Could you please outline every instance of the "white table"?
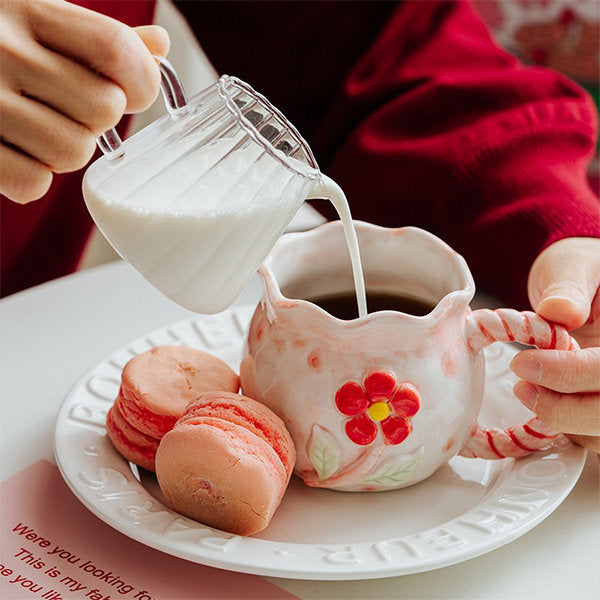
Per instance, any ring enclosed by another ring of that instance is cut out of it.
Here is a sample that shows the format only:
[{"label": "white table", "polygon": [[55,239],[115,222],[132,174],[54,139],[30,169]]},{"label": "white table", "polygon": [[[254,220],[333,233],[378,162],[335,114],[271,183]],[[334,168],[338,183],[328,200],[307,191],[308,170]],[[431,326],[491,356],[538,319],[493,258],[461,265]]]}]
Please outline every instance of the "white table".
[{"label": "white table", "polygon": [[[1,411],[2,422],[0,476],[3,480],[42,458],[53,462],[53,429],[58,407],[71,386],[82,374],[116,349],[143,334],[191,315],[162,296],[126,264],[115,262],[66,277],[9,297],[1,302]],[[600,537],[599,464],[597,455],[589,455],[581,478],[566,500],[552,515],[531,531],[513,542],[478,558],[453,566],[421,574],[369,581],[327,582],[275,579],[271,581],[304,599],[431,598],[524,599],[550,599],[597,600],[600,596]],[[254,302],[258,296],[260,286],[253,280],[240,299],[241,303]]]}]

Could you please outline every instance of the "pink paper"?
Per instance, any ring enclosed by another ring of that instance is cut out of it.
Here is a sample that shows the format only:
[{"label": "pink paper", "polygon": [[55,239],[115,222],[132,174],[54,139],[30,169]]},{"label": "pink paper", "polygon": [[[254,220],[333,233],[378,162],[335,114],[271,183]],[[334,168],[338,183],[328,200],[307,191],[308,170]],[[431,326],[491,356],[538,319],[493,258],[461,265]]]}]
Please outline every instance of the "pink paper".
[{"label": "pink paper", "polygon": [[285,600],[298,598],[259,576],[237,573],[204,566],[162,553],[137,542],[116,531],[89,512],[68,489],[56,466],[46,461],[40,461],[0,484],[0,598],[7,600],[33,599],[46,600],[159,600],[281,599]]}]

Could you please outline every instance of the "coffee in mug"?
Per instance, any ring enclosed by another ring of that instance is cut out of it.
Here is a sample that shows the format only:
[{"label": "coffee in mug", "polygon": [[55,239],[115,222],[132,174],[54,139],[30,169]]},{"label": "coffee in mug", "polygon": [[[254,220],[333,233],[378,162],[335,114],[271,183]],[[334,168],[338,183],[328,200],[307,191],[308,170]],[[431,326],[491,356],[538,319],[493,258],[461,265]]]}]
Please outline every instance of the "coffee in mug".
[{"label": "coffee in mug", "polygon": [[[412,296],[367,290],[366,294],[367,304],[369,312],[379,312],[385,310],[390,310],[418,316],[425,316],[434,309],[435,305]],[[354,291],[315,298],[308,298],[307,300],[318,306],[336,318],[344,320],[351,320],[359,317],[357,308],[356,295]]]}]

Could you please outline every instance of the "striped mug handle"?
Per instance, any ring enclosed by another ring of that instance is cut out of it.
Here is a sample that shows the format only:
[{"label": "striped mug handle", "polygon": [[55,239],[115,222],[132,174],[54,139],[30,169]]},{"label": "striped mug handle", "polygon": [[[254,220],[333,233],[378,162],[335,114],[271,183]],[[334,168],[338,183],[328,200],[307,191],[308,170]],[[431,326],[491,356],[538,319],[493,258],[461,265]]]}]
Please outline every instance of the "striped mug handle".
[{"label": "striped mug handle", "polygon": [[[531,311],[520,312],[512,309],[477,309],[467,316],[467,341],[469,348],[477,354],[486,346],[498,341],[507,342],[515,341],[542,349],[579,350],[578,344],[569,334],[564,327],[550,323]],[[536,417],[524,424],[504,429],[475,427],[470,438],[460,452],[461,456],[493,459],[511,457],[515,458],[524,456],[538,450],[546,450],[565,445],[568,441],[565,436],[554,431]]]}]

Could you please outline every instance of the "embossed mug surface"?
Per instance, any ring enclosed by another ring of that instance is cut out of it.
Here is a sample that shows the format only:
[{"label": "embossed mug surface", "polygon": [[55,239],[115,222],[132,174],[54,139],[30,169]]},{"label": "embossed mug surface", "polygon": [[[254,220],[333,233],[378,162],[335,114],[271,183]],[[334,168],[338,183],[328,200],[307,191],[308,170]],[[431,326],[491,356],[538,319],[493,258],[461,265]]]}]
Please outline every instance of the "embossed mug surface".
[{"label": "embossed mug surface", "polygon": [[311,231],[284,236],[259,271],[265,291],[247,330],[240,375],[244,393],[266,404],[284,419],[297,447],[296,473],[310,486],[352,491],[376,491],[406,487],[426,478],[455,455],[489,458],[517,457],[566,443],[564,436],[554,433],[538,419],[505,430],[480,428],[477,421],[483,397],[485,363],[482,348],[496,341],[516,341],[542,348],[577,349],[576,343],[562,327],[550,324],[533,313],[507,309],[470,311],[469,305],[475,293],[475,283],[464,259],[436,236],[415,227],[390,229],[356,221],[367,290],[415,297],[435,306],[425,317],[385,310],[352,320],[339,320],[308,300],[353,291],[352,271],[340,221],[332,222]]}]

